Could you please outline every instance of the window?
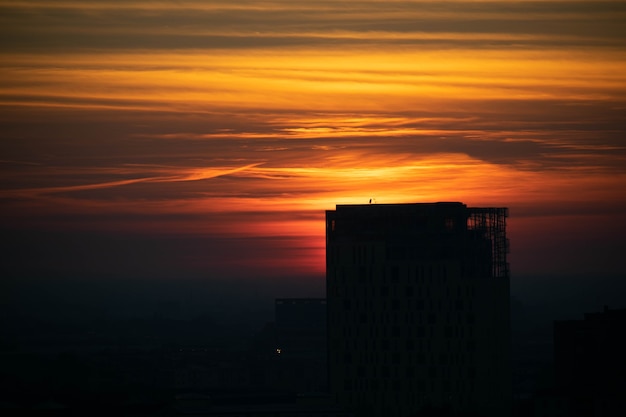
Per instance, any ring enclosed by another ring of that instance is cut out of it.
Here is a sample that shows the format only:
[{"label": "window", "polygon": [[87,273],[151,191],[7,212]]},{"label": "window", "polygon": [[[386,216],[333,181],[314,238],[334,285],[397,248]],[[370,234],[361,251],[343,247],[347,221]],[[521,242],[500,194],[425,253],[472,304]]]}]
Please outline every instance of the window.
[{"label": "window", "polygon": [[424,326],[418,326],[416,330],[417,337],[423,338],[425,335],[425,331]]},{"label": "window", "polygon": [[391,278],[392,282],[398,282],[399,276],[399,269],[397,266],[393,266],[391,272]]},{"label": "window", "polygon": [[393,390],[396,391],[400,391],[401,389],[401,384],[399,380],[394,380],[393,383]]},{"label": "window", "polygon": [[446,380],[442,381],[442,388],[443,392],[449,393],[451,390],[451,384],[449,380]]}]

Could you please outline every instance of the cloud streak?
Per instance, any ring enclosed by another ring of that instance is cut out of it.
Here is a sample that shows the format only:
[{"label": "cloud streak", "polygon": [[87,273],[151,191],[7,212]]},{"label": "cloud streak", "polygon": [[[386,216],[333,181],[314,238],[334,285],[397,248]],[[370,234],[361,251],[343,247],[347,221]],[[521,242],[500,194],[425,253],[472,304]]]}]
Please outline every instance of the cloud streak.
[{"label": "cloud streak", "polygon": [[[46,195],[63,193],[64,194],[76,192],[113,188],[142,183],[172,183],[207,180],[238,173],[252,168],[260,164],[257,163],[235,168],[198,168],[182,170],[179,168],[172,169],[172,175],[166,176],[158,176],[128,179],[95,183],[61,186],[27,189],[0,190],[0,197],[9,198],[36,198]],[[108,169],[104,172],[110,175],[116,169]],[[77,171],[84,174],[85,171]]]}]

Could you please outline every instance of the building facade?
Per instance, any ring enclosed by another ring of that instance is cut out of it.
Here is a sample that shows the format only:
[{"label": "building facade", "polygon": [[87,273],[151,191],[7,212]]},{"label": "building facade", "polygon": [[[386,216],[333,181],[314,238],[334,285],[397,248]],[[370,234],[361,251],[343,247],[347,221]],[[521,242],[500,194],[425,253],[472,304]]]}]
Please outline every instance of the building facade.
[{"label": "building facade", "polygon": [[511,393],[510,376],[509,272],[506,258],[507,251],[506,226],[507,208],[470,208],[460,203],[428,203],[424,204],[364,205],[338,205],[335,210],[326,212],[328,348],[329,386],[331,394],[340,405],[360,416],[470,415],[501,416],[509,414]]}]

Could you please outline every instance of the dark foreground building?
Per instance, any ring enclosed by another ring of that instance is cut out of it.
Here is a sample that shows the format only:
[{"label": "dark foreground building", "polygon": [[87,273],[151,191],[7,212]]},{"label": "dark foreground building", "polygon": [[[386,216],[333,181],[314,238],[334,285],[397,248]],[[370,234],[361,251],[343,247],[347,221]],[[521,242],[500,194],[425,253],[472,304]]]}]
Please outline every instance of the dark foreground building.
[{"label": "dark foreground building", "polygon": [[328,339],[329,390],[338,403],[358,416],[397,416],[446,415],[505,416],[510,414],[511,387],[510,377],[509,273],[506,258],[507,250],[506,227],[507,208],[470,208],[460,203],[431,203],[427,204],[359,205],[338,205],[335,210],[326,212]]}]

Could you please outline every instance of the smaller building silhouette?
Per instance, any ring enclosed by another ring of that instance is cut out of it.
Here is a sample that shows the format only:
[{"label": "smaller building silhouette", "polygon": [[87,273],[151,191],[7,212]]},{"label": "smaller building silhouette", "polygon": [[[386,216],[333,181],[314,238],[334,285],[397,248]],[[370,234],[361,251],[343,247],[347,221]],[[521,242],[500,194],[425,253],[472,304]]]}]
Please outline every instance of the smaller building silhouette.
[{"label": "smaller building silhouette", "polygon": [[326,352],[326,300],[321,298],[281,298],[275,300],[275,315],[277,347],[282,354],[312,354],[316,356],[325,356]]},{"label": "smaller building silhouette", "polygon": [[560,397],[567,399],[566,416],[592,416],[597,417],[626,415],[626,309],[612,310],[605,306],[603,312],[585,314],[584,320],[555,321],[554,326],[555,373],[556,391]]}]

